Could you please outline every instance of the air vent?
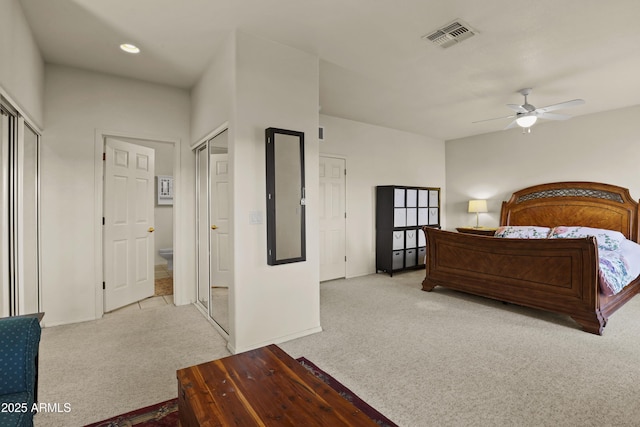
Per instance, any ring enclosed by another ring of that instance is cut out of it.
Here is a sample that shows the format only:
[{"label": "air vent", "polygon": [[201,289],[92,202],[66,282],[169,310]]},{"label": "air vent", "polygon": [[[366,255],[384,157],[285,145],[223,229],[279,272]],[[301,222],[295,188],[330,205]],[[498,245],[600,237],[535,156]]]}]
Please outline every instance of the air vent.
[{"label": "air vent", "polygon": [[461,20],[457,20],[424,36],[423,39],[428,40],[444,48],[448,48],[469,38],[475,35],[477,33],[468,25]]}]

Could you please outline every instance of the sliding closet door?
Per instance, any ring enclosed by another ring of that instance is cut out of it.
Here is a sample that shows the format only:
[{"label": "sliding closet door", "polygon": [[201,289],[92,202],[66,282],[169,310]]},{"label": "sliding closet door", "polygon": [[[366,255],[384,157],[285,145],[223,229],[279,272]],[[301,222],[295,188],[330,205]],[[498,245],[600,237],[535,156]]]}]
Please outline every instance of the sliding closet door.
[{"label": "sliding closet door", "polygon": [[220,144],[226,146],[227,130],[210,141],[210,159],[209,166],[210,190],[209,194],[210,212],[210,269],[211,297],[210,316],[225,331],[229,331],[229,294],[231,282],[231,245],[230,212],[229,169],[228,155],[225,149],[221,149]]},{"label": "sliding closet door", "polygon": [[209,309],[209,246],[209,213],[208,196],[209,192],[208,165],[208,145],[206,144],[196,149],[196,171],[197,177],[196,181],[197,227],[197,301],[208,313]]},{"label": "sliding closet door", "polygon": [[39,135],[27,124],[25,120],[7,100],[0,98],[0,167],[0,254],[0,317],[19,315],[41,311],[40,295],[39,256]]},{"label": "sliding closet door", "polygon": [[197,234],[197,270],[198,274],[197,295],[199,305],[207,315],[212,320],[223,330],[228,333],[230,328],[229,309],[229,294],[232,281],[231,267],[232,263],[231,246],[232,236],[230,224],[230,178],[228,156],[228,131],[224,130],[195,149],[196,156]]},{"label": "sliding closet door", "polygon": [[20,309],[20,313],[34,313],[40,311],[39,281],[39,243],[38,234],[39,226],[38,205],[39,183],[38,175],[39,155],[39,136],[29,126],[24,126],[23,143],[19,152],[22,161],[19,171],[19,193],[20,197],[19,204],[19,232],[21,236],[19,249],[20,259],[19,277]]},{"label": "sliding closet door", "polygon": [[[10,117],[8,112],[0,104],[0,246],[0,253],[7,254],[8,252],[8,195],[7,191],[8,151]],[[10,300],[11,302],[8,269],[8,256],[2,256],[0,259],[0,317],[6,317],[11,314]]]}]

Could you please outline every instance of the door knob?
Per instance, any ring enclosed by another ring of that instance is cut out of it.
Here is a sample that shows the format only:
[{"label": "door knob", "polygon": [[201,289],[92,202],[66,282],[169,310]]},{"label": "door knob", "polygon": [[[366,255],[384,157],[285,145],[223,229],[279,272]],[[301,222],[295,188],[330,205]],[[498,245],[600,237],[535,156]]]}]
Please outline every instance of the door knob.
[{"label": "door knob", "polygon": [[155,231],[154,227],[149,227],[148,232],[152,233],[153,232]]},{"label": "door knob", "polygon": [[218,228],[216,225],[212,225],[211,228],[212,229],[214,230]]}]

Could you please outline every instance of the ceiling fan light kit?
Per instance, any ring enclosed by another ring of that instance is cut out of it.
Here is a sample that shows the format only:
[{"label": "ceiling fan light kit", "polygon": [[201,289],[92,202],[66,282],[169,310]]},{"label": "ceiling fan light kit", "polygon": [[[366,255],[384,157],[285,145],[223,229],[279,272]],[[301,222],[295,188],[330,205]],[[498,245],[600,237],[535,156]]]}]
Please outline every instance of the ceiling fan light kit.
[{"label": "ceiling fan light kit", "polygon": [[516,122],[520,127],[524,128],[528,128],[534,125],[537,121],[538,117],[534,115],[523,115],[517,118],[516,117]]},{"label": "ceiling fan light kit", "polygon": [[532,88],[525,88],[518,91],[524,98],[524,103],[521,105],[511,104],[507,104],[507,107],[515,111],[517,114],[498,118],[484,120],[473,122],[475,123],[492,120],[510,118],[515,119],[504,129],[509,129],[519,125],[523,129],[523,133],[530,133],[530,129],[537,121],[540,118],[551,120],[568,120],[570,116],[559,114],[549,112],[559,109],[568,108],[584,104],[585,100],[577,99],[547,106],[546,107],[538,108],[528,103],[527,97],[531,92]]}]

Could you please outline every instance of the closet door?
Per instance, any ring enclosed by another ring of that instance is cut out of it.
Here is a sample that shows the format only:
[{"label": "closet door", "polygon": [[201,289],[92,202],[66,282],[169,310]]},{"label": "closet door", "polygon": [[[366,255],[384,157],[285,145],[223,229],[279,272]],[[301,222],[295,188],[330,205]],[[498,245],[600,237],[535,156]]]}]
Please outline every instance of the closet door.
[{"label": "closet door", "polygon": [[231,195],[229,182],[230,176],[227,148],[228,131],[224,130],[196,148],[196,166],[197,264],[197,296],[198,304],[206,314],[211,319],[225,332],[229,333],[229,294],[232,283],[232,253],[230,249],[232,236],[230,224]]},{"label": "closet door", "polygon": [[39,135],[27,126],[24,126],[23,143],[20,151],[21,165],[19,172],[19,198],[20,223],[19,230],[22,237],[20,243],[20,273],[19,277],[20,313],[36,313],[40,311],[39,278],[39,239],[38,235],[39,225],[39,178],[38,174],[39,166]]},{"label": "closet door", "polygon": [[[227,153],[216,153],[216,147],[211,143],[209,170],[210,187],[209,200],[210,204],[209,219],[211,226],[209,231],[210,235],[210,269],[211,295],[210,316],[215,321],[227,332],[229,328],[228,306],[231,278],[230,217],[229,166]],[[220,136],[216,136],[216,138],[226,137],[227,131]]]},{"label": "closet door", "polygon": [[27,122],[13,106],[5,99],[0,96],[0,255],[0,317],[12,316],[39,312],[41,308],[40,295],[39,210],[39,134],[29,126]]},{"label": "closet door", "polygon": [[[0,245],[0,253],[8,253],[8,226],[7,205],[8,197],[6,189],[7,185],[7,179],[8,163],[7,159],[9,135],[10,117],[0,103]],[[8,257],[4,256],[0,258],[0,317],[6,317],[11,314],[10,291],[8,269]]]},{"label": "closet door", "polygon": [[203,145],[196,150],[196,171],[197,177],[196,184],[197,226],[197,299],[199,305],[209,312],[210,299],[209,290],[210,286],[209,263],[209,201],[208,157],[208,144]]}]

